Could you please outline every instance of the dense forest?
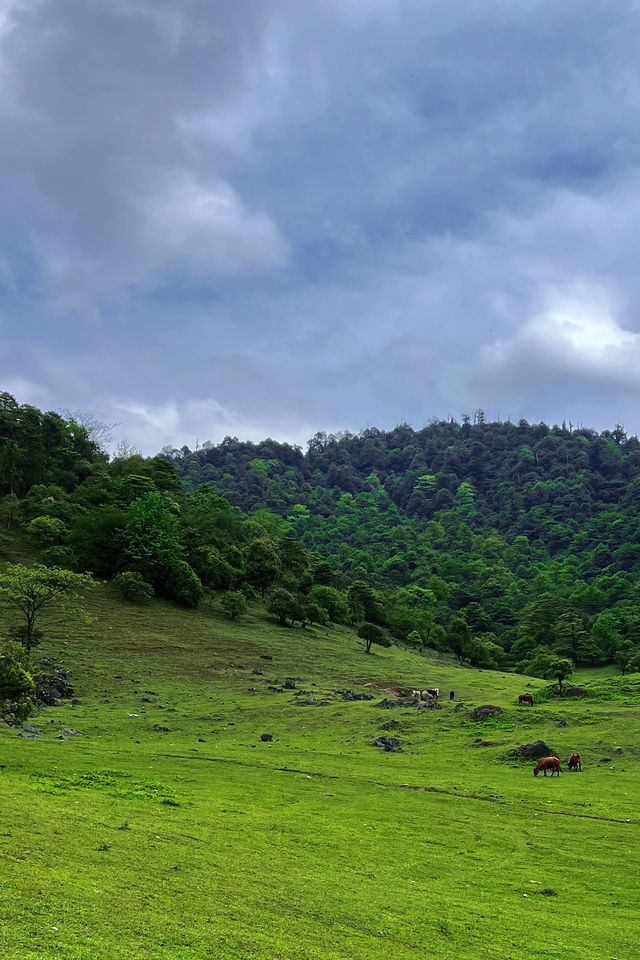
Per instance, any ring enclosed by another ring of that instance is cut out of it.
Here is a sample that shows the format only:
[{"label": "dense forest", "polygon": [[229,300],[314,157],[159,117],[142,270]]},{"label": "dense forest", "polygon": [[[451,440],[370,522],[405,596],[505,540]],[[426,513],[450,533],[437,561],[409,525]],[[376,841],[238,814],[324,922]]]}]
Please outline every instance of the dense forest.
[{"label": "dense forest", "polygon": [[392,641],[453,652],[460,659],[486,668],[511,667],[531,675],[548,676],[559,657],[587,665],[615,661],[622,670],[636,668],[640,651],[640,442],[619,428],[602,433],[566,425],[487,423],[479,410],[473,421],[434,421],[419,432],[404,424],[389,432],[369,428],[359,434],[315,435],[306,450],[268,440],[255,445],[231,437],[193,452],[186,447],[146,458],[138,454],[109,457],[82,423],[26,405],[0,393],[0,520],[8,535],[20,537],[41,566],[115,580],[127,600],[140,601],[154,593],[190,606],[203,602],[220,604],[229,617],[241,617],[248,601],[261,601],[279,622],[293,625],[343,623],[357,626],[366,646]]},{"label": "dense forest", "polygon": [[188,491],[207,483],[241,511],[270,510],[282,518],[284,530],[324,557],[348,584],[366,584],[376,595],[379,616],[368,615],[398,638],[448,648],[481,666],[516,664],[520,670],[544,675],[551,657],[561,655],[588,664],[614,660],[624,669],[640,643],[639,577],[640,559],[640,441],[619,427],[602,433],[580,427],[486,421],[481,410],[472,419],[434,421],[417,432],[405,423],[388,432],[370,428],[358,434],[315,434],[304,454],[301,448],[268,440],[256,445],[228,437],[217,446],[206,442],[200,450],[164,450],[163,455],[174,464]]}]

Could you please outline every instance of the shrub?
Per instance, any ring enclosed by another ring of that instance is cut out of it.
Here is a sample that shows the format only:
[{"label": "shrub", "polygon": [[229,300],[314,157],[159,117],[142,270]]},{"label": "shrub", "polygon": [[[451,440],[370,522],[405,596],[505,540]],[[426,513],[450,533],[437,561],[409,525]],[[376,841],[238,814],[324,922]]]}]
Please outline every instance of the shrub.
[{"label": "shrub", "polygon": [[248,601],[256,599],[258,595],[257,592],[252,585],[245,581],[240,585],[239,590],[245,598]]},{"label": "shrub", "polygon": [[312,601],[306,601],[303,605],[303,614],[306,621],[313,624],[326,625],[329,621],[329,615],[327,609]]},{"label": "shrub", "polygon": [[56,544],[60,542],[66,533],[66,527],[62,520],[54,517],[46,516],[38,516],[31,521],[28,528],[30,534],[41,543],[46,544]]},{"label": "shrub", "polygon": [[119,574],[114,578],[114,582],[119,588],[126,599],[132,601],[141,601],[151,598],[154,594],[154,588],[137,572],[131,571],[127,571]]},{"label": "shrub", "polygon": [[9,642],[0,647],[0,708],[4,716],[8,715],[18,721],[22,721],[32,713],[33,705],[30,697],[35,688],[35,683],[31,675],[29,658],[24,647],[20,643]]},{"label": "shrub", "polygon": [[412,646],[417,647],[422,645],[422,638],[417,630],[413,630],[407,635],[406,642]]},{"label": "shrub", "polygon": [[55,567],[72,570],[77,570],[77,561],[74,553],[68,546],[54,545],[44,550],[41,556],[41,562],[46,566],[50,568]]},{"label": "shrub", "polygon": [[174,560],[164,575],[166,595],[178,602],[190,607],[197,607],[203,593],[201,581],[188,563],[183,560]]},{"label": "shrub", "polygon": [[247,612],[248,606],[245,597],[241,591],[226,591],[221,598],[221,606],[224,613],[232,619],[238,618]]}]

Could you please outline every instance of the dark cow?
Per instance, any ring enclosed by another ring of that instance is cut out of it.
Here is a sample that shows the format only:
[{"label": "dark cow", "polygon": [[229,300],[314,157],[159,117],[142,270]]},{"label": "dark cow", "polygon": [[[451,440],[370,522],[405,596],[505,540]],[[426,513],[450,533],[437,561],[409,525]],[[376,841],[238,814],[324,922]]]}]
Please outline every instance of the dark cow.
[{"label": "dark cow", "polygon": [[518,696],[518,706],[524,703],[528,703],[531,706],[533,706],[533,699],[531,694],[527,693]]}]

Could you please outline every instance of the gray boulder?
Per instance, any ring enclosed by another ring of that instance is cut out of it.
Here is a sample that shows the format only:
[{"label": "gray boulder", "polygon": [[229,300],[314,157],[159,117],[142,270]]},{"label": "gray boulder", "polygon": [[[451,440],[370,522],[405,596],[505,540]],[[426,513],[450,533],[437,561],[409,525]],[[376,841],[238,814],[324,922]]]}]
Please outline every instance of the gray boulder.
[{"label": "gray boulder", "polygon": [[510,758],[521,760],[536,760],[547,757],[557,755],[542,739],[529,744],[522,745],[508,752]]},{"label": "gray boulder", "polygon": [[383,736],[379,738],[375,741],[375,745],[384,749],[385,752],[401,752],[402,741],[396,738]]},{"label": "gray boulder", "polygon": [[473,712],[473,719],[479,721],[483,721],[500,715],[504,713],[504,710],[498,706],[486,704],[475,708]]}]

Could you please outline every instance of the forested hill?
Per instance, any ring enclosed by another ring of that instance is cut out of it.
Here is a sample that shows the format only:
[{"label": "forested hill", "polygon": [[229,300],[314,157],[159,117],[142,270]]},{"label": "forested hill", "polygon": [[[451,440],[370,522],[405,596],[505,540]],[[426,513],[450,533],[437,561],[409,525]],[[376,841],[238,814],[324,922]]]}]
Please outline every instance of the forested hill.
[{"label": "forested hill", "polygon": [[640,644],[640,622],[636,613],[635,589],[640,571],[640,441],[619,427],[602,433],[573,426],[485,421],[480,411],[475,422],[435,421],[417,432],[405,423],[388,432],[370,428],[358,434],[315,435],[304,453],[297,447],[268,440],[255,445],[227,437],[220,445],[206,444],[199,450],[165,450],[188,490],[206,482],[244,512],[266,507],[283,517],[289,531],[343,570],[348,579],[364,580],[385,593],[387,618],[397,636],[412,625],[422,634],[437,636],[441,629],[455,648],[452,629],[510,651],[515,659],[530,657],[540,647],[590,662],[611,658]]}]

